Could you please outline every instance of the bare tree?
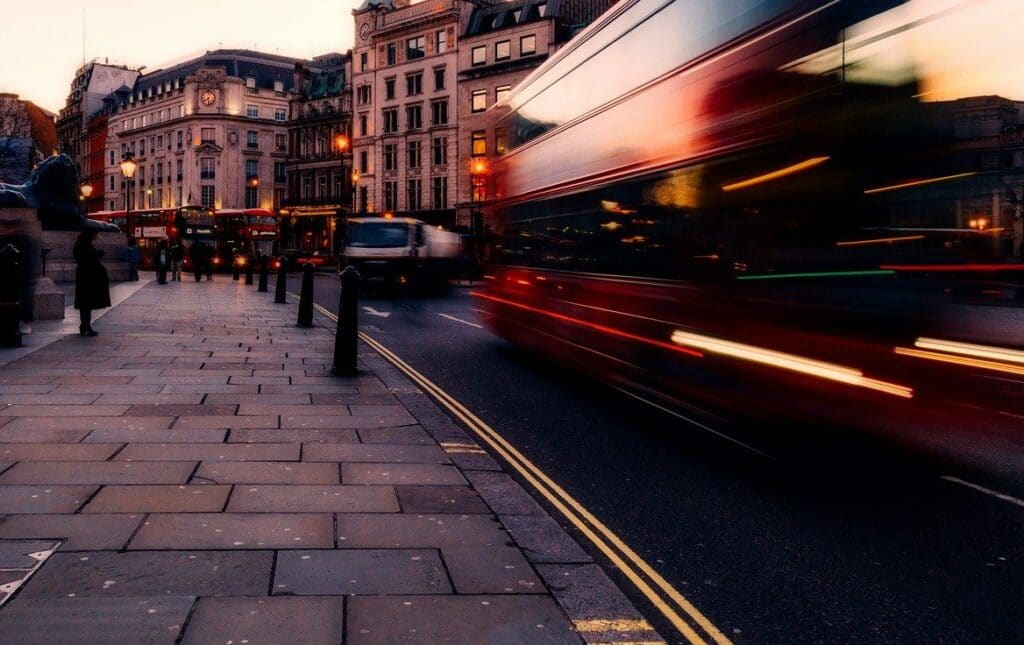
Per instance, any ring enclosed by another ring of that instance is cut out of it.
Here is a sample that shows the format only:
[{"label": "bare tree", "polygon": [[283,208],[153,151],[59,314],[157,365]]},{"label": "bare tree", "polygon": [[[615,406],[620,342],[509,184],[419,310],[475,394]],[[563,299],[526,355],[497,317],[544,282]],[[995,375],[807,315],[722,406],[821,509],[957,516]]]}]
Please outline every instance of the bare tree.
[{"label": "bare tree", "polygon": [[17,183],[23,180],[31,165],[32,136],[30,118],[23,103],[16,95],[0,94],[0,182]]}]

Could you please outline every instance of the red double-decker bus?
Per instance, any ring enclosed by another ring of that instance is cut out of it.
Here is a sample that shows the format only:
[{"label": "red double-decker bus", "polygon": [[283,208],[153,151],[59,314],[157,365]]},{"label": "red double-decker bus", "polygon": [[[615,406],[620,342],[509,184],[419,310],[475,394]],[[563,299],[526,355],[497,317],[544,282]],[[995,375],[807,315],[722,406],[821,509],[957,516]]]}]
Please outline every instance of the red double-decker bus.
[{"label": "red double-decker bus", "polygon": [[278,237],[279,223],[273,212],[266,209],[254,208],[252,209],[222,209],[217,211],[215,216],[217,227],[217,249],[219,254],[225,257],[230,256],[233,250],[246,254],[259,253],[272,254]]},{"label": "red double-decker bus", "polygon": [[170,244],[180,241],[190,243],[198,239],[209,241],[216,239],[216,232],[213,209],[200,206],[185,206],[176,208],[146,209],[127,211],[103,211],[92,214],[90,218],[118,225],[127,236],[136,238],[140,251],[140,267],[148,269],[153,268],[155,247],[164,239]]}]

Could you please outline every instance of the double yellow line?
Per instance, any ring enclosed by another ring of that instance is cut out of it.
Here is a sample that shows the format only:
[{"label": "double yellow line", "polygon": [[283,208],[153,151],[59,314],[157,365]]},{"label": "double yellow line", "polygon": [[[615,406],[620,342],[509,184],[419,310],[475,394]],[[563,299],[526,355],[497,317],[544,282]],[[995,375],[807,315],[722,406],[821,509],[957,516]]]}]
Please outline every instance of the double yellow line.
[{"label": "double yellow line", "polygon": [[[402,372],[449,411],[503,459],[561,513],[609,559],[690,643],[708,643],[727,644],[731,641],[723,634],[688,600],[613,532],[494,430],[456,400],[376,340],[361,331],[359,338]],[[332,320],[337,321],[336,315],[316,304],[316,309]]]}]

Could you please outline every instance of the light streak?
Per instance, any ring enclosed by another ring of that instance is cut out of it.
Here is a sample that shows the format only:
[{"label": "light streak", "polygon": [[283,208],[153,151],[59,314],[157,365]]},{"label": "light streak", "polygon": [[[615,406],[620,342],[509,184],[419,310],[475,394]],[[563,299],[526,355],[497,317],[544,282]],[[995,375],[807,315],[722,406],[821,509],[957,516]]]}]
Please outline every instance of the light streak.
[{"label": "light streak", "polygon": [[905,236],[884,238],[870,239],[866,240],[846,241],[836,242],[836,246],[842,247],[849,246],[856,246],[889,243],[926,239],[924,235],[912,235],[910,236]]},{"label": "light streak", "polygon": [[729,192],[768,182],[800,172],[815,167],[824,163],[831,158],[827,156],[811,158],[789,166],[767,173],[722,186],[722,191]]},{"label": "light streak", "polygon": [[901,272],[961,272],[965,271],[978,272],[1019,271],[1024,271],[1024,264],[933,264],[929,265],[882,265],[879,269]]},{"label": "light streak", "polygon": [[926,185],[952,180],[974,176],[978,174],[976,171],[918,180],[913,180],[893,185],[864,190],[864,194],[868,195]]},{"label": "light streak", "polygon": [[901,355],[963,366],[989,370],[1018,375],[1024,375],[1024,367],[1019,367],[998,362],[916,349],[897,347],[893,350],[897,355]]},{"label": "light streak", "polygon": [[916,340],[915,346],[921,349],[942,351],[981,358],[985,358],[1015,363],[1024,364],[1024,351],[1015,350],[998,347],[921,337]]},{"label": "light streak", "polygon": [[886,275],[895,275],[895,270],[884,268],[876,270],[839,271],[823,272],[794,273],[774,274],[765,274],[745,276],[739,276],[737,280],[761,280],[795,278],[843,277],[875,276]]},{"label": "light streak", "polygon": [[905,398],[913,398],[912,388],[865,377],[861,371],[853,368],[768,349],[677,330],[671,340],[679,345],[693,347],[712,353],[719,354],[834,381],[878,391]]}]

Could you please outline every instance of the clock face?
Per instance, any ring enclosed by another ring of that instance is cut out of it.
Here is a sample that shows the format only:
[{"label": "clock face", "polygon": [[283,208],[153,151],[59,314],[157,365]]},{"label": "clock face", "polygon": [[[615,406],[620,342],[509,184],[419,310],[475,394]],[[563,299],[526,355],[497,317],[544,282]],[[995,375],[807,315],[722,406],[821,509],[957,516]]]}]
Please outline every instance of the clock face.
[{"label": "clock face", "polygon": [[370,25],[367,23],[363,23],[360,28],[360,37],[362,41],[368,41],[370,34]]},{"label": "clock face", "polygon": [[217,99],[215,92],[211,91],[204,91],[201,95],[200,99],[203,105],[207,106],[211,106],[215,104]]}]

